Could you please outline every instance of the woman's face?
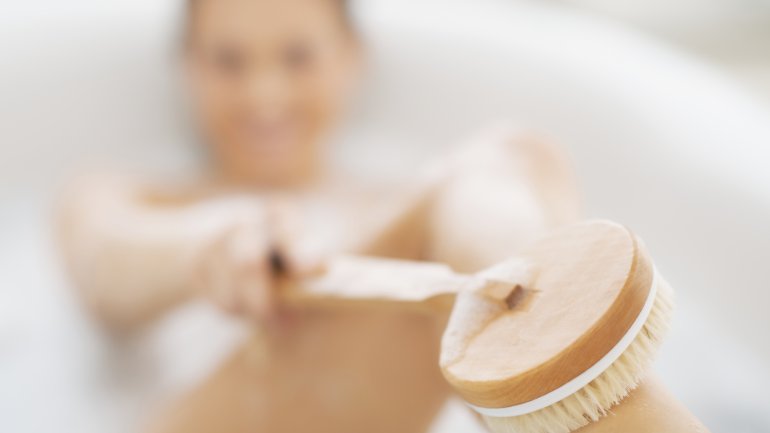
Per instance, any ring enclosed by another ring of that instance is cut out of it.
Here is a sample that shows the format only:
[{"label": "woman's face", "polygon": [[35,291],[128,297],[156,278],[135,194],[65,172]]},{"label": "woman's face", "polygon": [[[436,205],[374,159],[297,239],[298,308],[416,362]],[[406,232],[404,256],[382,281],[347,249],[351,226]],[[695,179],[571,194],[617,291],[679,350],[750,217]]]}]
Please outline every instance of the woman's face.
[{"label": "woman's face", "polygon": [[357,70],[356,45],[338,0],[198,0],[192,5],[189,39],[188,61],[193,96],[204,133],[226,175],[237,180],[252,183],[286,184],[307,179],[316,169],[320,159],[322,141],[340,115],[349,96]]}]

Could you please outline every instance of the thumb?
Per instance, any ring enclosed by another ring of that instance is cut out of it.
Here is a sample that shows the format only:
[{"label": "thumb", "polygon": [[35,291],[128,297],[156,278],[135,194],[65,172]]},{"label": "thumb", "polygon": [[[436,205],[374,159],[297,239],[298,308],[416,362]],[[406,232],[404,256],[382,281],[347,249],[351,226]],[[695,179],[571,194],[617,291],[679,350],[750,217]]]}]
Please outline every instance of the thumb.
[{"label": "thumb", "polygon": [[292,278],[308,278],[320,275],[326,271],[327,267],[327,259],[326,255],[306,253],[298,253],[294,252],[283,257],[286,275]]}]

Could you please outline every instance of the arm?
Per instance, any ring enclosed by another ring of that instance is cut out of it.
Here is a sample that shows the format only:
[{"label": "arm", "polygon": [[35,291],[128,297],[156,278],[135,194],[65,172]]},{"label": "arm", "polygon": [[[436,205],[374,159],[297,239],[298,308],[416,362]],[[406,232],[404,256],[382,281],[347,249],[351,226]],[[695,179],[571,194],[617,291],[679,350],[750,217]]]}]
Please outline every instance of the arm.
[{"label": "arm", "polygon": [[159,315],[166,310],[196,294],[194,282],[200,259],[215,240],[232,227],[235,222],[257,212],[254,202],[242,199],[197,204],[192,200],[180,199],[181,195],[168,194],[163,197],[150,187],[132,181],[106,176],[91,176],[77,181],[63,195],[57,216],[58,234],[66,265],[86,303],[98,317],[113,327],[122,329],[135,327]]},{"label": "arm", "polygon": [[[577,194],[571,170],[564,158],[556,149],[536,138],[501,131],[483,137],[457,154],[454,171],[455,177],[448,182],[436,202],[430,226],[432,243],[431,248],[434,259],[450,263],[456,270],[475,271],[516,254],[515,250],[550,227],[570,222],[578,216]],[[654,374],[650,374],[643,383],[597,422],[585,426],[576,433],[708,433],[707,429],[671,394]]]},{"label": "arm", "polygon": [[442,189],[434,201],[427,228],[428,254],[431,259],[449,264],[458,271],[474,272],[505,259],[552,227],[574,221],[578,216],[578,197],[575,178],[569,163],[560,150],[541,138],[504,128],[487,131],[451,155],[445,163],[449,174]]},{"label": "arm", "polygon": [[618,405],[611,409],[607,415],[598,422],[589,425],[579,430],[579,433],[612,433],[616,432],[637,433],[708,433],[708,429],[698,420],[679,402],[670,394],[657,377],[652,375]]}]

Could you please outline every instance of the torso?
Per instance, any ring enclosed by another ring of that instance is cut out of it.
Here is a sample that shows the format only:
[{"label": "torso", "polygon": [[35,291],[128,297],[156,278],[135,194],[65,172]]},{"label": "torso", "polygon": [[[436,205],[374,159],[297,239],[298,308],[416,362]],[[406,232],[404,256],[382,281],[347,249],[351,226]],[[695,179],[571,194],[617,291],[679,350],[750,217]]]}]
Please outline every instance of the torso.
[{"label": "torso", "polygon": [[[242,432],[290,432],[297,433],[424,432],[443,403],[448,391],[437,364],[443,319],[416,312],[405,312],[375,308],[368,310],[306,310],[293,312],[291,324],[274,335],[258,331],[195,391],[184,397],[153,431],[190,433],[215,431]],[[378,187],[373,195],[371,188],[336,185],[296,195],[280,195],[281,209],[289,215],[284,219],[284,242],[311,255],[326,255],[342,252],[355,253],[371,245],[370,239],[388,219],[399,213],[398,208],[404,202],[390,189]],[[402,249],[398,244],[388,245],[386,255],[414,259],[417,252],[406,239]]]}]

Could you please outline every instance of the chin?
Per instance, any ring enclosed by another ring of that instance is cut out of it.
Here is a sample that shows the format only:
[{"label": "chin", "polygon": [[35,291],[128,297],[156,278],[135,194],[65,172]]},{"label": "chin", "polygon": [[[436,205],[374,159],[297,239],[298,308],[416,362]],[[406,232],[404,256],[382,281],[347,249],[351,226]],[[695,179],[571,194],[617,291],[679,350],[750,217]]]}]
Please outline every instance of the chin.
[{"label": "chin", "polygon": [[303,182],[311,176],[313,171],[308,164],[301,160],[286,160],[275,158],[261,158],[238,171],[242,174],[238,178],[243,181],[256,186],[290,186]]},{"label": "chin", "polygon": [[230,141],[231,145],[223,148],[229,150],[219,154],[227,176],[237,182],[260,186],[278,186],[302,183],[312,177],[317,168],[317,153],[315,148],[300,140],[255,140],[244,140]]}]

